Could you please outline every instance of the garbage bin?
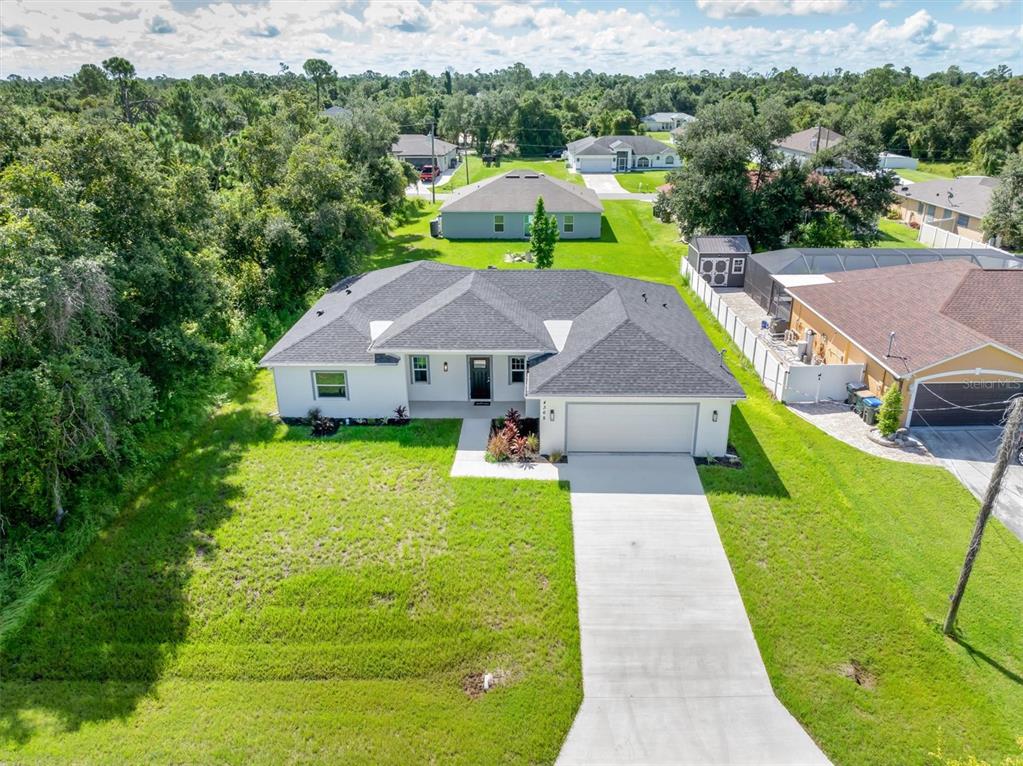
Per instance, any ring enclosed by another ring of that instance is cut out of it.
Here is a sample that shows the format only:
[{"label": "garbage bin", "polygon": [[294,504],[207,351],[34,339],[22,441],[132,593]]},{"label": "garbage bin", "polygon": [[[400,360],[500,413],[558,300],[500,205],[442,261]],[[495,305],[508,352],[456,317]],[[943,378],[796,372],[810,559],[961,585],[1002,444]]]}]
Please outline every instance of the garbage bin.
[{"label": "garbage bin", "polygon": [[857,399],[869,395],[869,391],[865,390],[860,383],[847,383],[846,387],[847,393],[846,403],[850,405],[857,405]]},{"label": "garbage bin", "polygon": [[441,235],[441,218],[435,218],[430,221],[430,236],[433,238],[439,238]]},{"label": "garbage bin", "polygon": [[882,403],[879,398],[872,396],[862,398],[862,419],[869,425],[874,425],[876,421],[878,411]]}]

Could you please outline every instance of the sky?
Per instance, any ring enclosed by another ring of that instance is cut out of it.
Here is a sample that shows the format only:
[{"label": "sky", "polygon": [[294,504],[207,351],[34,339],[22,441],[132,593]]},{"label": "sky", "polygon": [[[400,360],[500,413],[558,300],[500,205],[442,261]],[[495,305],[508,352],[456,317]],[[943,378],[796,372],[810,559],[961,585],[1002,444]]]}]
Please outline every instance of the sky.
[{"label": "sky", "polygon": [[512,2],[457,0],[153,0],[117,3],[109,0],[0,0],[0,76],[42,77],[72,74],[84,63],[98,63],[114,55],[130,59],[141,76],[185,76],[239,71],[278,72],[282,63],[299,72],[306,58],[324,58],[342,74],[371,70],[391,75],[422,68],[436,75],[446,69],[492,71],[521,61],[534,71],[593,71],[639,74],[660,69],[759,72],[793,67],[811,73],[841,69],[857,71],[890,63],[925,75],[955,65],[979,73],[1003,64],[1023,75],[1023,0],[736,0]]}]

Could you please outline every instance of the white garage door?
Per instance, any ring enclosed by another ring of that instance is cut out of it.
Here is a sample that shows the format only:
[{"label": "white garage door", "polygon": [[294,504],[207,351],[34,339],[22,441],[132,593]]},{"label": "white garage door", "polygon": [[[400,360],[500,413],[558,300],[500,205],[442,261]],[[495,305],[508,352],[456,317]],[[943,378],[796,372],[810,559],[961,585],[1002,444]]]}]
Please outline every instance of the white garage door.
[{"label": "white garage door", "polygon": [[566,415],[566,452],[692,452],[697,416],[697,404],[623,404],[601,403],[568,403]]}]

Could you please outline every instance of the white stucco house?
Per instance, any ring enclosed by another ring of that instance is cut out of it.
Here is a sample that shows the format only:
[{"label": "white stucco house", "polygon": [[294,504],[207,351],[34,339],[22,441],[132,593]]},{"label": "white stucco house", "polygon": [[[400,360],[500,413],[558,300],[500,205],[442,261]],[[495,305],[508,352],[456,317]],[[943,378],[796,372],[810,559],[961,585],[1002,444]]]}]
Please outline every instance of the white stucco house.
[{"label": "white stucco house", "polygon": [[299,419],[315,407],[328,417],[391,417],[396,407],[407,407],[411,417],[451,417],[452,406],[483,415],[513,407],[540,421],[540,449],[544,452],[677,452],[716,457],[726,452],[731,407],[744,394],[674,287],[590,271],[496,269],[474,270],[424,260],[346,278],[330,289],[266,354],[260,364],[273,372],[279,415]]},{"label": "white stucco house", "polygon": [[601,221],[604,208],[596,193],[587,187],[551,178],[545,174],[527,170],[515,170],[456,190],[440,208],[442,235],[449,239],[528,239],[538,198],[543,198],[547,215],[556,217],[560,239],[599,239],[601,235]]},{"label": "white stucco house", "polygon": [[443,169],[455,168],[458,164],[458,149],[456,145],[431,135],[409,134],[400,134],[397,141],[392,145],[391,150],[392,155],[411,164],[418,170],[425,165],[435,165]]},{"label": "white stucco house", "polygon": [[567,162],[569,169],[579,173],[614,173],[657,169],[666,170],[674,169],[680,166],[680,161],[675,148],[647,136],[617,136],[589,137],[572,142],[567,145]]},{"label": "white stucco house", "polygon": [[640,121],[648,131],[671,131],[695,120],[694,116],[684,112],[657,112],[644,116]]}]

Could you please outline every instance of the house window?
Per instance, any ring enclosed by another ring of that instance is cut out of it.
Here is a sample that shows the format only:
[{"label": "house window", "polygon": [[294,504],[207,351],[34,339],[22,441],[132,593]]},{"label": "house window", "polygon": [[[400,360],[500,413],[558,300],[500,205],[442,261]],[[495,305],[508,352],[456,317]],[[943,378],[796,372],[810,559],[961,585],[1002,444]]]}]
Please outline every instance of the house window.
[{"label": "house window", "polygon": [[524,383],[525,379],[526,363],[525,357],[519,356],[517,357],[509,357],[509,381],[511,384],[520,383]]},{"label": "house window", "polygon": [[574,233],[574,215],[566,214],[563,218],[563,229],[564,233]]},{"label": "house window", "polygon": [[666,165],[673,165],[674,163],[674,156],[668,155],[670,156],[666,156],[664,161]]},{"label": "house window", "polygon": [[970,220],[969,214],[959,213],[956,219],[956,223],[957,227],[969,228]]},{"label": "house window", "polygon": [[923,214],[925,209],[924,205],[925,204],[921,201],[917,203],[917,211],[919,214]]},{"label": "house window", "polygon": [[640,157],[637,162],[638,167],[644,168],[648,168],[650,164],[649,158],[645,157]]},{"label": "house window", "polygon": [[424,355],[411,356],[411,379],[412,383],[429,383],[429,357]]},{"label": "house window", "polygon": [[494,233],[503,233],[505,230],[505,219],[504,215],[494,215]]},{"label": "house window", "polygon": [[533,214],[529,214],[524,217],[524,237],[531,237],[531,228],[533,220]]},{"label": "house window", "polygon": [[935,215],[936,209],[934,205],[927,205],[926,212],[926,220],[933,220]]},{"label": "house window", "polygon": [[739,258],[737,259],[733,259],[732,264],[732,274],[744,274],[745,258]]},{"label": "house window", "polygon": [[347,383],[347,375],[345,371],[318,371],[313,373],[314,387],[315,398],[348,398]]}]

